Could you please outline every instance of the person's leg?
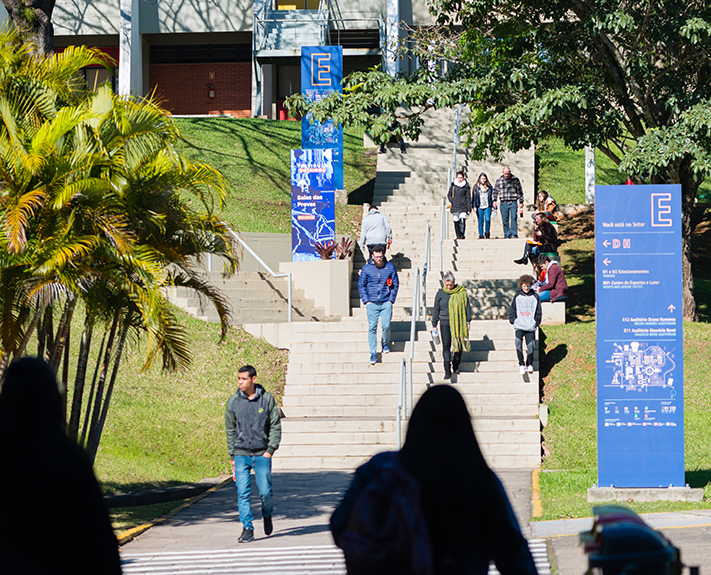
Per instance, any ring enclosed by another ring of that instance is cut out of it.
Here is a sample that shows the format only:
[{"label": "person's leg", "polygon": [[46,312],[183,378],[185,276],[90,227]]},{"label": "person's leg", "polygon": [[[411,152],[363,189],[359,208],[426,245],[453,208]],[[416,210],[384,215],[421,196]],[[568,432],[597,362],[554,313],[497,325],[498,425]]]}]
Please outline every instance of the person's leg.
[{"label": "person's leg", "polygon": [[479,208],[477,208],[478,228],[478,233],[480,239],[484,236],[484,215],[486,210]]},{"label": "person's leg", "polygon": [[543,302],[550,302],[550,292],[549,290],[545,290],[538,293],[540,301]]},{"label": "person's leg", "polygon": [[399,136],[398,141],[398,142],[401,153],[406,153],[406,146],[403,138]]},{"label": "person's leg", "polygon": [[531,255],[531,246],[528,242],[524,242],[524,252],[522,258],[518,259],[513,262],[522,265],[527,264]]},{"label": "person's leg", "polygon": [[388,345],[390,338],[390,329],[393,307],[392,302],[386,302],[381,304],[380,315],[381,327],[382,331],[381,340],[382,349],[389,347]]},{"label": "person's leg", "polygon": [[452,355],[452,371],[454,372],[458,372],[461,363],[462,355],[462,350],[455,352]]},{"label": "person's leg", "polygon": [[490,237],[491,215],[492,211],[491,207],[489,207],[484,210],[485,230],[485,237],[488,238]]},{"label": "person's leg", "polygon": [[376,244],[369,244],[368,246],[367,244],[368,254],[368,259],[369,261],[372,260],[373,249],[375,248]]},{"label": "person's leg", "polygon": [[254,468],[256,481],[262,504],[262,517],[271,517],[273,509],[273,497],[271,473],[271,465],[272,459],[264,456],[256,456],[254,459]]},{"label": "person's leg", "polygon": [[512,202],[510,210],[511,218],[510,231],[511,229],[511,237],[518,238],[517,220],[518,216],[518,206],[516,202]]},{"label": "person's leg", "polygon": [[504,237],[509,239],[510,235],[509,218],[509,214],[510,202],[500,202],[500,209],[502,221]]},{"label": "person's leg", "polygon": [[456,236],[456,239],[461,239],[460,229],[459,224],[459,218],[456,214],[454,217],[453,215],[453,223]]},{"label": "person's leg", "polygon": [[533,366],[533,358],[535,338],[535,331],[529,331],[525,332],[526,346],[527,357],[526,358],[526,366]]},{"label": "person's leg", "polygon": [[466,226],[466,217],[464,217],[460,216],[460,226],[461,238],[465,240]]},{"label": "person's leg", "polygon": [[236,455],[234,459],[235,463],[235,481],[238,494],[238,504],[239,518],[243,525],[243,529],[253,529],[253,517],[250,504],[251,484],[251,476],[250,471],[252,467],[252,458],[249,456],[244,456]]},{"label": "person's leg", "polygon": [[445,379],[451,376],[451,332],[449,322],[440,322],[440,330],[442,345],[442,351]]},{"label": "person's leg", "polygon": [[523,343],[524,331],[516,329],[515,332],[515,345],[519,366],[525,366],[525,359],[523,353]]},{"label": "person's leg", "polygon": [[377,328],[379,313],[379,306],[372,302],[371,302],[366,305],[366,310],[368,321],[369,330],[368,333],[368,338],[370,353],[371,355],[376,354],[377,348]]}]

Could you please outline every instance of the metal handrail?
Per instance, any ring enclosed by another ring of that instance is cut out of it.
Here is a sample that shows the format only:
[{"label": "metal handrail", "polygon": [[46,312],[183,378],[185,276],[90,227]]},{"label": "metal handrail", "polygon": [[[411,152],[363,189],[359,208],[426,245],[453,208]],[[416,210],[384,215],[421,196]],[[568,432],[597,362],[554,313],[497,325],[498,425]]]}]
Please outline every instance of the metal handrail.
[{"label": "metal handrail", "polygon": [[457,169],[457,152],[459,140],[459,133],[461,122],[461,104],[458,104],[456,113],[455,114],[455,125],[453,147],[452,175],[452,179],[456,175]]},{"label": "metal handrail", "polygon": [[[419,267],[415,268],[414,286],[410,335],[410,350],[406,365],[405,359],[401,359],[400,366],[400,375],[398,393],[398,403],[396,409],[396,422],[397,444],[399,450],[401,446],[401,421],[410,417],[414,405],[413,374],[414,345],[416,333],[416,324],[419,320],[420,308],[419,302],[420,292],[420,273]],[[408,407],[408,394],[409,396],[409,410]]]},{"label": "metal handrail", "polygon": [[448,230],[447,226],[446,205],[446,198],[443,198],[441,202],[440,227],[439,255],[439,270],[441,275],[444,271],[443,266],[443,243],[447,235]]},{"label": "metal handrail", "polygon": [[427,224],[425,240],[425,253],[422,276],[422,312],[421,310],[422,317],[426,319],[426,285],[427,275],[431,265],[431,229],[429,224]]},{"label": "metal handrail", "polygon": [[233,231],[231,231],[232,236],[240,243],[243,248],[247,250],[268,273],[274,278],[288,277],[288,323],[292,322],[292,273],[276,273],[258,256],[238,234]]}]

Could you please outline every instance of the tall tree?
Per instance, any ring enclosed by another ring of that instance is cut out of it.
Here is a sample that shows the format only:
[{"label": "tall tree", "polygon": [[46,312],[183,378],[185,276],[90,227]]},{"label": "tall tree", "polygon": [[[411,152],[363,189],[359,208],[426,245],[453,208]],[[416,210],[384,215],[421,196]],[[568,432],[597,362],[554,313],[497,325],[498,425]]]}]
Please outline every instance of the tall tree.
[{"label": "tall tree", "polygon": [[[65,393],[69,384],[69,337],[78,315],[84,324],[68,425],[69,435],[83,443],[92,459],[96,455],[125,346],[131,335],[146,340],[146,369],[160,357],[164,370],[185,366],[191,359],[186,335],[168,301],[167,290],[183,285],[212,301],[220,317],[224,336],[230,315],[224,298],[202,275],[196,261],[202,253],[215,253],[236,269],[236,254],[230,228],[217,214],[227,191],[225,180],[211,166],[186,160],[178,146],[180,135],[170,115],[153,101],[116,96],[105,84],[94,93],[77,79],[77,71],[87,63],[102,62],[102,56],[93,50],[72,49],[51,57],[39,57],[19,41],[19,33],[13,30],[0,34],[0,313],[0,372],[11,359],[25,354],[32,338],[36,336],[38,355],[45,357],[58,375]],[[85,383],[95,331],[104,330],[96,360],[88,401],[84,401]],[[83,410],[85,423],[80,437],[79,430]]]},{"label": "tall tree", "polygon": [[51,20],[56,0],[1,0],[14,25],[27,43],[31,44],[35,53],[42,55],[51,55],[54,51],[54,32]]},{"label": "tall tree", "polygon": [[[475,157],[523,149],[545,137],[556,136],[576,150],[591,144],[619,165],[624,174],[655,183],[677,183],[682,185],[683,287],[684,317],[697,319],[690,259],[691,217],[699,184],[711,173],[711,5],[705,0],[542,0],[432,0],[431,7],[441,27],[415,30],[410,41],[419,60],[448,62],[445,77],[434,77],[425,66],[409,77],[390,78],[381,72],[355,73],[345,80],[343,97],[336,95],[310,108],[316,120],[331,116],[342,123],[372,126],[376,137],[386,138],[385,126],[395,118],[401,102],[407,104],[413,113],[401,117],[403,134],[417,137],[424,109],[463,103],[472,106],[471,120],[466,127]],[[303,112],[310,104],[299,97],[291,99],[292,106]],[[385,113],[377,119],[366,112],[372,106],[380,107]]]}]

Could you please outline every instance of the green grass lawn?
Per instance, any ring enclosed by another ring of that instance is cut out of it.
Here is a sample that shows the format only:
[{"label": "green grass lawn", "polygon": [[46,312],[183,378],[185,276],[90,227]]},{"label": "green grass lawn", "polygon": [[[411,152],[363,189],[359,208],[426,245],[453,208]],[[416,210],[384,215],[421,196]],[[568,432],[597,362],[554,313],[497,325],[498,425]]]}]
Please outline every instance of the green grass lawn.
[{"label": "green grass lawn", "polygon": [[[208,163],[220,170],[230,184],[231,191],[224,208],[224,218],[238,229],[245,232],[291,233],[290,150],[301,148],[301,122],[252,119],[219,118],[181,118],[175,120],[186,141],[185,150],[193,159]],[[347,128],[344,133],[344,186],[348,194],[348,204],[336,204],[336,230],[337,234],[352,235],[359,230],[362,204],[372,198],[377,159],[377,150],[363,149],[363,131]]]},{"label": "green grass lawn", "polygon": [[[555,138],[550,138],[540,143],[536,150],[537,174],[537,190],[543,189],[549,192],[555,199],[558,204],[585,203],[585,179],[584,168],[585,154],[584,150],[575,151],[565,146],[562,140]],[[595,155],[596,167],[596,185],[616,185],[623,184],[627,176],[619,171],[615,163],[601,152],[597,150]],[[711,181],[706,180],[699,190],[699,195],[711,194]]]}]

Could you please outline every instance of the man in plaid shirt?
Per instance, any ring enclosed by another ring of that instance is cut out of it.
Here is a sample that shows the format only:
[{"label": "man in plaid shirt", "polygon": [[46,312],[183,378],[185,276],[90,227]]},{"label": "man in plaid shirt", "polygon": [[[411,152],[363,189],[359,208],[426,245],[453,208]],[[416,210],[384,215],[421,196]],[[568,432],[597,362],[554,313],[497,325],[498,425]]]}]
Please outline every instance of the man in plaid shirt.
[{"label": "man in plaid shirt", "polygon": [[493,206],[495,211],[497,208],[497,202],[499,200],[505,238],[518,238],[516,204],[518,203],[522,211],[523,209],[523,193],[522,186],[519,179],[512,174],[509,166],[504,166],[503,171],[503,175],[497,179],[495,186],[493,197]]}]

